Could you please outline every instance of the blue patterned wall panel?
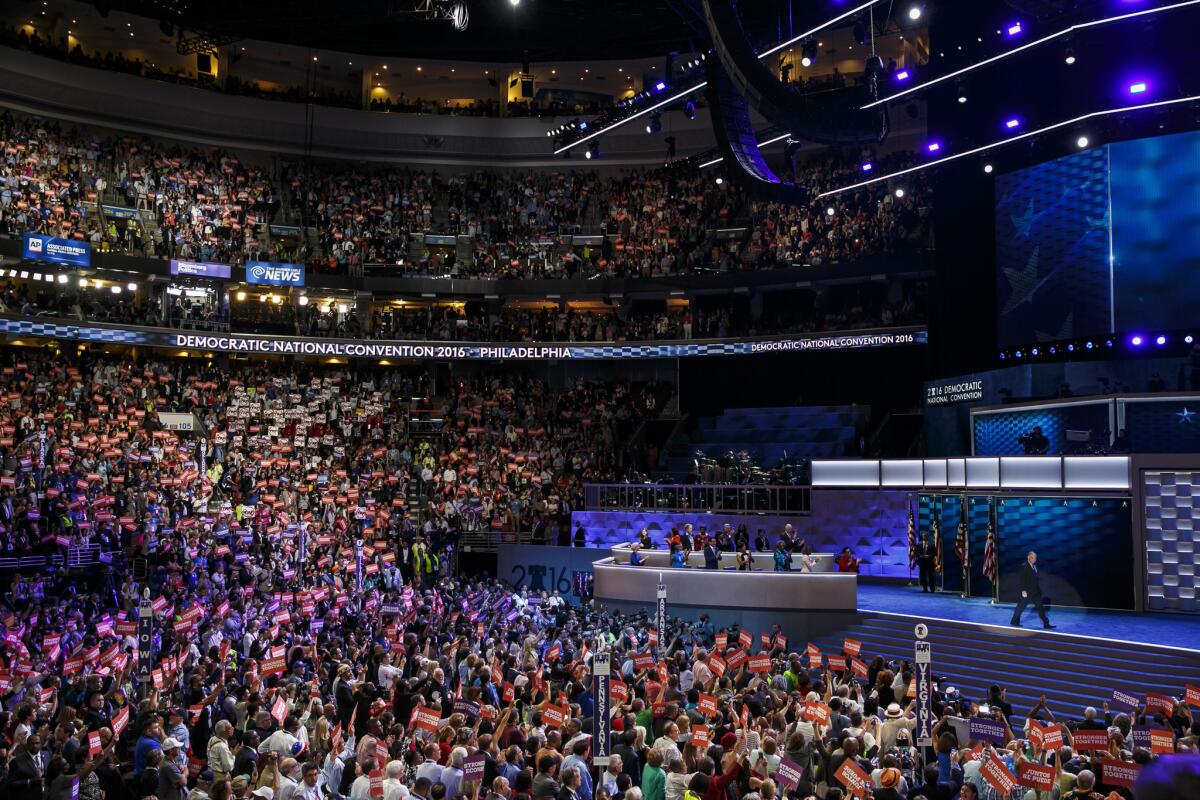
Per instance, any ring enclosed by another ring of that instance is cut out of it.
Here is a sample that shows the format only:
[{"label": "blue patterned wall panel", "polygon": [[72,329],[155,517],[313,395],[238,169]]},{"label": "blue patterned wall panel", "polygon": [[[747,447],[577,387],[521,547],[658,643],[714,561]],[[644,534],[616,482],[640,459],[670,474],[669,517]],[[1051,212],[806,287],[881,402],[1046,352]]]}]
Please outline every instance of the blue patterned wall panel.
[{"label": "blue patterned wall panel", "polygon": [[968,496],[968,540],[971,564],[971,596],[982,597],[991,597],[992,587],[983,572],[984,557],[990,506],[992,498],[988,496]]},{"label": "blue patterned wall panel", "polygon": [[1144,496],[1146,520],[1146,559],[1148,608],[1152,610],[1193,613],[1200,613],[1200,603],[1197,598],[1197,577],[1200,571],[1200,472],[1146,471],[1144,475]]},{"label": "blue patterned wall panel", "polygon": [[1134,452],[1151,453],[1191,453],[1200,452],[1200,402],[1186,401],[1182,402],[1131,402],[1123,404],[1125,411],[1125,428],[1129,436]]},{"label": "blue patterned wall panel", "polygon": [[1082,405],[973,415],[974,455],[981,456],[1021,455],[1025,452],[1019,438],[1029,432],[1036,426],[1040,426],[1050,443],[1049,454],[1053,455],[1062,454],[1067,443],[1065,437],[1067,430],[1092,430],[1098,434],[1109,429],[1109,405],[1102,404]]},{"label": "blue patterned wall panel", "polygon": [[1018,571],[1029,549],[1038,552],[1042,591],[1054,605],[1133,609],[1132,511],[1128,499],[1108,498],[1016,498],[1002,498],[997,511],[1000,573],[1000,601],[1015,602],[1019,599]]},{"label": "blue patterned wall panel", "polygon": [[1110,329],[1109,233],[1107,148],[1096,148],[1004,175],[997,180],[996,218],[998,337],[1000,347],[1100,334]]},{"label": "blue patterned wall panel", "polygon": [[962,497],[956,495],[941,495],[940,500],[940,515],[939,520],[942,536],[942,557],[944,566],[941,584],[943,590],[953,592],[961,592],[963,588],[963,580],[961,563],[955,551],[956,538],[958,525],[962,518]]}]

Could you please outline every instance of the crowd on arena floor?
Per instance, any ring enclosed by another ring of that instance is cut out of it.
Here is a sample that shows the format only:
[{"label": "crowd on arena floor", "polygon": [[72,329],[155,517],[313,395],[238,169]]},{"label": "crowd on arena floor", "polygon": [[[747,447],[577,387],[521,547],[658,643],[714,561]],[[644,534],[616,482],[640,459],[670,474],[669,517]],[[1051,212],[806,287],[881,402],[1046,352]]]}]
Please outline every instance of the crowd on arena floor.
[{"label": "crowd on arena floor", "polygon": [[[932,695],[936,746],[923,765],[916,746],[912,665],[886,662],[845,643],[841,654],[790,643],[778,628],[763,634],[671,620],[667,630],[653,631],[644,619],[591,609],[584,586],[539,594],[453,574],[456,532],[472,525],[523,525],[527,519],[568,520],[582,480],[601,479],[613,471],[629,426],[663,402],[667,387],[574,383],[558,391],[522,376],[462,378],[436,393],[424,373],[241,363],[236,373],[203,361],[158,362],[13,351],[0,367],[6,397],[0,469],[0,537],[7,555],[50,555],[91,546],[102,554],[90,570],[55,567],[18,574],[3,600],[4,669],[0,673],[1,785],[14,800],[344,800],[391,799],[715,800],[788,797],[959,800],[1129,798],[1137,772],[1174,787],[1175,795],[1148,792],[1137,799],[1187,798],[1197,779],[1182,754],[1194,752],[1200,728],[1184,698],[1146,697],[1131,712],[1012,707],[999,685],[986,697],[963,697],[940,677]],[[614,657],[612,763],[593,774],[591,658],[602,649]],[[439,426],[425,439],[409,430],[423,404],[442,396]],[[203,436],[166,430],[156,411],[193,413]],[[153,616],[149,653],[139,656],[139,601],[146,596]]]}]

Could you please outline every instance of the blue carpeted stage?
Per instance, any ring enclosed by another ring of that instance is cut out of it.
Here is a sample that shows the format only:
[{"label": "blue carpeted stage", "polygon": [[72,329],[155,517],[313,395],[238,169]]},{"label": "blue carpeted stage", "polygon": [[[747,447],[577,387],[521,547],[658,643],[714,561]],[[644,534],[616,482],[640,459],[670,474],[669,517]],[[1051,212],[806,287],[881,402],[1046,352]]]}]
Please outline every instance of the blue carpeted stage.
[{"label": "blue carpeted stage", "polygon": [[[1200,652],[1200,619],[1193,615],[1152,614],[1073,608],[1051,608],[1049,615],[1057,630],[1044,632],[1035,611],[1031,608],[1026,611],[1022,622],[1025,628],[1039,633],[1093,637],[1099,639],[1172,647]],[[962,598],[956,593],[923,594],[919,587],[894,584],[870,583],[860,579],[858,590],[859,612],[887,613],[917,617],[927,620],[934,619],[1008,627],[1014,604],[992,604],[984,598]]]}]

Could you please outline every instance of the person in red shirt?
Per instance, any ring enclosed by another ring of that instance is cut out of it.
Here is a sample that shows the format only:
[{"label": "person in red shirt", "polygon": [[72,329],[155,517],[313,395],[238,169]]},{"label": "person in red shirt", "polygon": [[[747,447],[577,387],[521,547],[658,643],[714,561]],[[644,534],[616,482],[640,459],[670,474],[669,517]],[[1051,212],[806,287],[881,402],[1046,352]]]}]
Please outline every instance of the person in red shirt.
[{"label": "person in red shirt", "polygon": [[836,563],[839,572],[851,572],[858,573],[860,561],[851,554],[849,547],[845,547],[837,559]]}]

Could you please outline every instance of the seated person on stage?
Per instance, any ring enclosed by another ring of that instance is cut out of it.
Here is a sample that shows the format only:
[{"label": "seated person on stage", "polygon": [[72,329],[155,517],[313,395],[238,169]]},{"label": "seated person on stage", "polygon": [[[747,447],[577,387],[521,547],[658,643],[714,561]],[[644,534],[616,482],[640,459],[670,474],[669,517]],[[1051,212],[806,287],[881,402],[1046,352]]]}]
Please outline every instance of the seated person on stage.
[{"label": "seated person on stage", "polygon": [[852,572],[857,573],[860,561],[852,555],[849,547],[844,547],[836,562],[838,571],[843,572]]},{"label": "seated person on stage", "polygon": [[758,552],[767,552],[771,550],[770,542],[764,530],[760,528],[756,536],[754,544],[754,549]]},{"label": "seated person on stage", "polygon": [[676,568],[682,568],[686,566],[686,556],[679,542],[677,541],[671,544],[671,567]]},{"label": "seated person on stage", "polygon": [[645,557],[640,553],[641,545],[638,541],[631,544],[630,557],[630,566],[640,566],[645,564]]},{"label": "seated person on stage", "polygon": [[720,553],[714,541],[710,539],[705,544],[703,550],[705,562],[705,569],[715,570],[719,568],[719,563]]},{"label": "seated person on stage", "polygon": [[738,552],[737,557],[737,565],[739,571],[752,571],[753,567],[753,557],[748,548],[743,546]]},{"label": "seated person on stage", "polygon": [[776,572],[785,571],[791,571],[792,559],[792,555],[787,548],[783,539],[778,542],[774,552],[774,568]]},{"label": "seated person on stage", "polygon": [[813,573],[820,559],[813,555],[810,547],[806,546],[803,549],[800,561],[800,572],[805,573]]},{"label": "seated person on stage", "polygon": [[638,536],[638,542],[642,548],[649,550],[654,549],[654,544],[648,531],[646,528],[642,528]]}]

